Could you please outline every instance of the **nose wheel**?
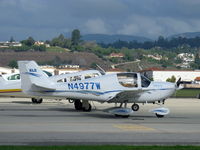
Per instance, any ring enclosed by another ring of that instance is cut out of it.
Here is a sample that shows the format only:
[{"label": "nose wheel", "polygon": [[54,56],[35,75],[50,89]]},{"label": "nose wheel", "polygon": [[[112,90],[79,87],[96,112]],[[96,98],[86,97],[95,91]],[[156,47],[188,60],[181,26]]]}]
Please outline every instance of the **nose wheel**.
[{"label": "nose wheel", "polygon": [[137,104],[133,104],[131,108],[132,108],[133,111],[138,111],[139,109],[139,105]]}]

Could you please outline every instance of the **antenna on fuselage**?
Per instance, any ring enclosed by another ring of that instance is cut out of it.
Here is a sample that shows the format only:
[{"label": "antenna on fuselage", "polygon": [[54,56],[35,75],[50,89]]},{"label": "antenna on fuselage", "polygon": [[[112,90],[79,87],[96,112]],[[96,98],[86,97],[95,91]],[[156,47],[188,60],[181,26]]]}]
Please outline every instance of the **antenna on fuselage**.
[{"label": "antenna on fuselage", "polygon": [[96,65],[99,69],[101,74],[104,75],[106,74],[105,70],[97,64]]}]

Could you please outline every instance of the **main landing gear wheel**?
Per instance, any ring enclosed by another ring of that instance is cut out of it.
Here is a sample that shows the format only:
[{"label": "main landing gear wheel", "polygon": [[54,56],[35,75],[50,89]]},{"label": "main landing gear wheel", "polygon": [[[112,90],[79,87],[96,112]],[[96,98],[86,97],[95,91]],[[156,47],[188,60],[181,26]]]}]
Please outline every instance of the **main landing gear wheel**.
[{"label": "main landing gear wheel", "polygon": [[75,100],[74,105],[76,110],[82,110],[82,102],[79,100]]},{"label": "main landing gear wheel", "polygon": [[92,108],[91,104],[89,104],[88,107],[83,107],[83,111],[90,112]]},{"label": "main landing gear wheel", "polygon": [[132,108],[133,111],[138,111],[139,109],[139,105],[137,104],[133,104],[131,108]]},{"label": "main landing gear wheel", "polygon": [[88,112],[90,112],[92,108],[91,104],[87,101],[89,100],[83,100],[82,103],[82,110]]},{"label": "main landing gear wheel", "polygon": [[42,98],[36,99],[37,98],[32,98],[32,103],[36,104],[40,104],[44,101],[43,100]]}]

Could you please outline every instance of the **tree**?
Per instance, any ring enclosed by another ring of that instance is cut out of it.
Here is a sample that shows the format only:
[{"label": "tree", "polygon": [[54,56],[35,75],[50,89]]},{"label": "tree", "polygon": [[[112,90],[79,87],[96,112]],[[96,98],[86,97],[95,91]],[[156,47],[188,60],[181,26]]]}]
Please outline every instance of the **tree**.
[{"label": "tree", "polygon": [[176,79],[174,75],[172,77],[167,79],[166,81],[169,82],[175,83],[176,81]]},{"label": "tree", "polygon": [[95,62],[93,62],[90,64],[90,68],[95,69],[97,68],[97,63]]},{"label": "tree", "polygon": [[70,48],[71,46],[71,40],[66,38],[65,38],[63,34],[61,34],[57,37],[53,38],[51,42],[50,43],[51,46],[58,46],[64,48]]},{"label": "tree", "polygon": [[195,56],[195,61],[194,59],[195,64],[196,64],[200,65],[200,58],[198,52]]},{"label": "tree", "polygon": [[13,60],[9,62],[8,66],[12,68],[18,68],[17,61],[15,60]]},{"label": "tree", "polygon": [[81,38],[80,33],[81,32],[77,29],[76,29],[72,31],[71,39],[72,41],[72,45],[78,45],[80,41],[80,36]]},{"label": "tree", "polygon": [[46,51],[46,46],[44,45],[34,45],[30,48],[32,48],[36,51]]},{"label": "tree", "polygon": [[34,45],[35,41],[32,37],[30,37],[26,40],[21,41],[21,43],[27,45],[28,46],[30,46]]},{"label": "tree", "polygon": [[10,41],[11,43],[16,41],[14,39],[13,36],[11,36]]},{"label": "tree", "polygon": [[194,62],[190,64],[190,67],[194,69],[200,69],[200,62],[199,53],[196,53],[195,57]]}]

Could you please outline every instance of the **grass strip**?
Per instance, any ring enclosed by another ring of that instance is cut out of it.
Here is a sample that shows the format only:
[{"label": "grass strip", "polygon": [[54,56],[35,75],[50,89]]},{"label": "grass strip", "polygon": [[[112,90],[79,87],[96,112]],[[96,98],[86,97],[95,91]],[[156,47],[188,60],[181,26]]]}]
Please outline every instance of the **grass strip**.
[{"label": "grass strip", "polygon": [[106,146],[107,145],[103,146],[0,146],[0,150],[200,150],[200,146],[110,146],[112,145]]}]

